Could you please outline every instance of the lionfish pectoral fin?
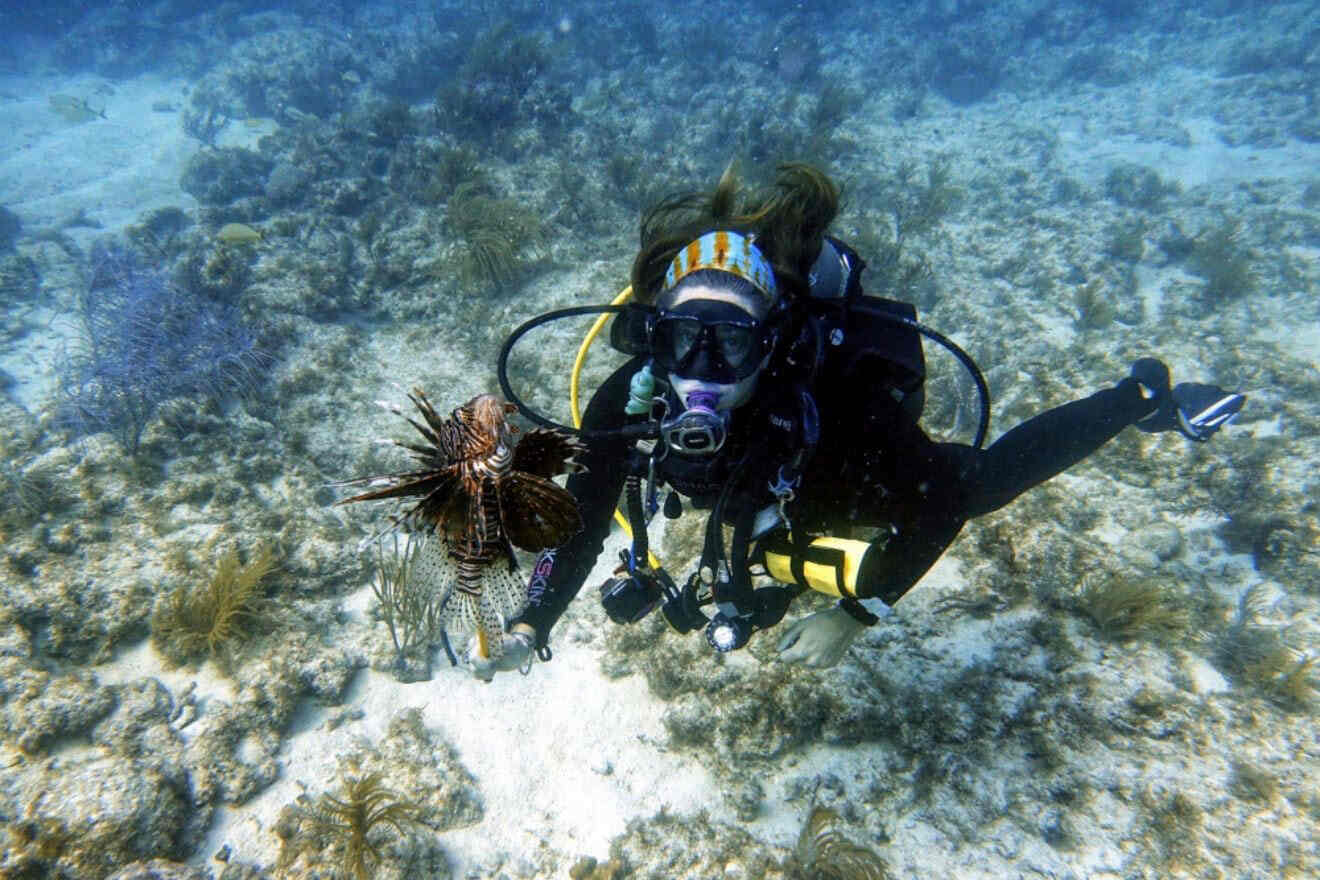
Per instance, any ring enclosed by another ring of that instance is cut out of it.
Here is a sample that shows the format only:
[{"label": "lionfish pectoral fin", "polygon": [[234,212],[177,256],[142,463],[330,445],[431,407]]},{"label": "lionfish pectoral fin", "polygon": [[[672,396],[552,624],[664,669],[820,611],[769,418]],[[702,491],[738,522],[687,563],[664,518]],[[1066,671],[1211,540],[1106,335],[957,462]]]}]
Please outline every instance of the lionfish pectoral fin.
[{"label": "lionfish pectoral fin", "polygon": [[583,521],[576,501],[568,491],[547,479],[527,473],[514,472],[503,482],[504,520],[505,533],[513,545],[529,552],[536,552],[561,545],[583,528]]},{"label": "lionfish pectoral fin", "polygon": [[524,434],[514,449],[512,470],[546,478],[569,472],[576,472],[584,469],[575,458],[585,452],[585,447],[580,440],[557,431],[543,428],[535,428]]}]

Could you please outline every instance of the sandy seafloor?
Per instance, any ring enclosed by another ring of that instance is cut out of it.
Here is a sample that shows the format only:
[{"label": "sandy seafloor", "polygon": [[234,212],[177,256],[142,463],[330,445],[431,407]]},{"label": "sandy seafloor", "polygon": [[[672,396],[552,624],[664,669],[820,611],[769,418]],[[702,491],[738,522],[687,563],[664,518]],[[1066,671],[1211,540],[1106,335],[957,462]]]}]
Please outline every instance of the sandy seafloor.
[{"label": "sandy seafloor", "polygon": [[[320,313],[305,302],[317,209],[202,205],[179,182],[199,146],[179,124],[194,81],[49,72],[0,76],[0,201],[24,222],[15,252],[32,260],[43,280],[30,301],[10,302],[0,349],[7,462],[5,544],[0,819],[10,825],[2,867],[103,877],[139,856],[169,859],[226,876],[315,876],[315,855],[278,870],[277,817],[298,795],[331,791],[389,738],[404,709],[419,708],[424,747],[385,749],[385,781],[423,801],[437,773],[454,797],[480,802],[479,812],[438,805],[420,844],[384,832],[385,868],[408,876],[591,877],[582,857],[598,859],[597,876],[778,877],[812,803],[838,809],[843,830],[881,856],[894,877],[1306,877],[1320,873],[1320,752],[1312,678],[1294,695],[1226,647],[1235,635],[1284,648],[1306,678],[1317,649],[1317,434],[1320,430],[1320,143],[1298,139],[1269,115],[1270,73],[1233,78],[1185,53],[1164,60],[1132,33],[1114,39],[1141,62],[1141,75],[1116,84],[998,90],[965,106],[930,92],[913,118],[897,121],[888,92],[870,93],[849,110],[831,145],[834,173],[856,193],[839,227],[846,233],[884,206],[858,203],[906,157],[923,167],[943,156],[965,197],[937,229],[914,242],[935,267],[921,313],[979,357],[997,395],[993,436],[1035,412],[1119,380],[1134,356],[1159,352],[1176,374],[1242,388],[1252,399],[1240,422],[1205,447],[1129,431],[1090,461],[973,525],[885,623],[867,632],[835,671],[783,670],[770,655],[775,633],[757,635],[753,648],[717,663],[698,643],[648,625],[629,635],[610,626],[590,595],[615,560],[610,547],[554,637],[554,661],[482,685],[436,657],[430,679],[401,684],[388,673],[388,636],[371,614],[370,565],[355,550],[383,514],[328,506],[327,482],[400,464],[371,441],[404,433],[371,403],[420,384],[444,407],[493,387],[494,343],[515,323],[553,305],[606,301],[625,281],[635,215],[615,205],[584,235],[558,209],[540,259],[514,291],[432,307],[411,269],[367,283],[359,252],[355,295]],[[167,205],[194,217],[187,253],[214,254],[210,235],[229,218],[267,228],[237,304],[281,337],[267,390],[203,407],[180,428],[152,423],[138,464],[103,436],[67,442],[49,421],[59,359],[78,336],[73,311],[90,245]],[[148,639],[148,610],[161,592],[201,579],[218,548],[276,540],[282,564],[270,578],[273,627],[241,651],[231,675],[211,661],[170,669]],[[1237,216],[1255,273],[1249,293],[1205,306],[1202,277],[1161,247],[1173,224],[1189,235]],[[1104,630],[1086,611],[1081,588],[1103,577],[1158,580],[1188,613],[1175,631]],[[573,155],[563,144],[515,157],[486,155],[498,185],[539,207],[563,202],[547,169]],[[436,275],[458,273],[454,239],[419,206],[385,224]],[[23,861],[20,823],[52,818],[112,860]],[[1175,186],[1153,206],[1118,202],[1105,181],[1128,162]],[[156,780],[127,808],[107,794],[98,806],[78,803],[100,773]],[[1074,291],[1099,277],[1121,319],[1080,330]],[[1110,227],[1135,218],[1146,224],[1140,256],[1126,268],[1105,254]],[[602,79],[573,99],[580,115],[641,112]],[[254,149],[281,124],[267,117],[222,130],[217,146]],[[87,96],[108,118],[68,123],[47,105],[51,93]],[[560,380],[577,327],[547,346],[541,381]],[[125,818],[150,829],[137,851],[105,828]],[[185,805],[164,818],[151,810],[153,784]],[[658,539],[675,559],[691,553],[690,532]],[[835,58],[828,73],[861,89],[868,84]],[[1251,619],[1234,619],[1239,598],[1254,587]],[[718,122],[701,118],[693,127],[718,143]],[[281,211],[303,230],[271,232]],[[630,133],[641,140],[661,127],[639,121]],[[81,211],[100,228],[62,224]],[[451,277],[436,296],[461,295]],[[34,502],[27,487],[56,487]],[[605,200],[607,183],[582,190]]]}]

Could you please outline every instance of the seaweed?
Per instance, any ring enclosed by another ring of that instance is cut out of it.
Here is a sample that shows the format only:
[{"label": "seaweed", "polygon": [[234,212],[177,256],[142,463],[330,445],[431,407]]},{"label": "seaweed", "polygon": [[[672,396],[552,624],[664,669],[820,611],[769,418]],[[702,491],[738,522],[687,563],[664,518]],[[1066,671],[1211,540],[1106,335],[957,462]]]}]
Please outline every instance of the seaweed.
[{"label": "seaweed", "polygon": [[1189,610],[1181,604],[1177,595],[1169,588],[1154,580],[1111,575],[1107,577],[1089,579],[1076,594],[1076,600],[1081,610],[1110,638],[1124,640],[1140,636],[1152,637],[1159,636],[1172,637],[1186,630],[1191,620]]},{"label": "seaweed", "polygon": [[851,109],[861,104],[861,95],[854,90],[837,82],[829,81],[819,90],[816,102],[809,116],[808,128],[817,137],[826,135],[840,125]]},{"label": "seaweed", "polygon": [[450,122],[467,135],[488,139],[505,130],[504,126],[523,116],[544,117],[548,122],[561,108],[557,101],[543,107],[539,101],[524,101],[525,96],[541,80],[550,60],[549,48],[541,36],[529,33],[516,33],[512,20],[506,20],[481,33],[472,44],[454,82],[443,86],[436,92],[433,115],[438,128]]},{"label": "seaweed", "polygon": [[465,184],[469,187],[469,192],[484,190],[487,186],[487,172],[480,166],[478,154],[469,148],[460,146],[452,148],[444,148],[434,158],[424,195],[429,201],[440,202],[447,200]]},{"label": "seaweed", "polygon": [[1147,229],[1147,223],[1140,218],[1124,223],[1115,222],[1109,225],[1106,231],[1105,253],[1109,256],[1125,262],[1138,262],[1144,254],[1144,239]]},{"label": "seaweed", "polygon": [[229,670],[235,648],[252,633],[254,625],[265,604],[259,583],[274,567],[274,548],[266,544],[245,564],[240,561],[236,547],[232,548],[218,559],[214,572],[207,584],[191,588],[180,586],[157,601],[150,620],[152,642],[168,661],[177,665],[187,664],[208,656],[218,661],[223,669]]},{"label": "seaweed", "polygon": [[191,106],[181,114],[181,124],[185,134],[196,139],[205,146],[214,148],[219,134],[230,124],[231,118],[214,105],[203,105],[200,94],[194,96]]},{"label": "seaweed", "polygon": [[1132,163],[1124,162],[1112,167],[1104,180],[1104,190],[1107,196],[1123,206],[1154,212],[1163,211],[1167,197],[1181,192],[1177,184],[1165,182],[1154,169]]},{"label": "seaweed", "polygon": [[1101,329],[1110,325],[1117,315],[1117,310],[1110,296],[1104,287],[1103,280],[1098,277],[1076,288],[1074,295],[1074,305],[1078,313],[1073,325],[1077,330],[1082,331],[1093,329]]},{"label": "seaweed", "polygon": [[[20,310],[25,311],[32,308],[36,303],[41,283],[41,276],[36,264],[31,258],[20,254],[13,253],[0,256],[0,304],[9,315],[16,315]],[[3,329],[7,334],[15,331],[8,326]]]},{"label": "seaweed", "polygon": [[296,811],[297,827],[289,830],[281,845],[279,868],[285,869],[304,853],[331,853],[338,861],[338,874],[364,880],[373,876],[373,866],[378,866],[383,859],[379,837],[387,824],[401,835],[408,835],[410,827],[417,823],[420,809],[418,804],[403,799],[382,785],[380,772],[360,777],[344,778],[342,797],[324,793],[313,802],[305,795],[299,797]]},{"label": "seaweed", "polygon": [[382,543],[377,544],[376,572],[371,586],[378,603],[378,613],[388,629],[395,651],[395,668],[400,672],[405,670],[408,658],[420,648],[428,647],[439,639],[443,623],[441,618],[442,596],[435,591],[427,589],[413,577],[413,566],[425,538],[409,534],[403,547],[399,547],[399,535],[391,534],[391,549],[388,555]]},{"label": "seaweed", "polygon": [[367,110],[366,117],[367,131],[372,140],[383,146],[395,147],[416,131],[409,105],[400,99],[388,99],[374,104]]},{"label": "seaweed", "polygon": [[1210,648],[1212,660],[1219,669],[1237,682],[1254,685],[1269,699],[1284,708],[1303,709],[1311,705],[1316,698],[1317,658],[1300,650],[1292,644],[1286,629],[1261,623],[1260,616],[1268,609],[1269,603],[1262,584],[1256,584],[1244,591],[1239,597],[1232,621],[1223,631],[1205,636]]},{"label": "seaweed", "polygon": [[922,254],[908,255],[907,248],[909,237],[930,233],[956,206],[963,192],[952,184],[949,163],[940,158],[927,167],[924,179],[918,178],[916,165],[909,162],[901,163],[890,177],[880,182],[874,201],[887,207],[888,219],[863,229],[856,239],[859,249],[871,258],[867,267],[873,277],[872,286],[890,296],[906,296],[932,273],[929,264]]},{"label": "seaweed", "polygon": [[466,251],[461,271],[466,280],[483,282],[495,288],[506,288],[515,283],[526,269],[525,250],[540,238],[540,224],[535,215],[512,200],[494,198],[480,192],[480,187],[465,183],[451,196],[447,218],[448,225],[465,243]]},{"label": "seaweed", "polygon": [[64,488],[48,472],[31,467],[31,461],[19,463],[12,450],[4,450],[6,456],[0,463],[0,497],[4,502],[0,507],[0,528],[21,528],[34,524],[47,512],[66,503]]},{"label": "seaweed", "polygon": [[826,807],[817,806],[809,814],[800,832],[793,856],[793,862],[799,870],[797,876],[823,880],[884,880],[890,876],[886,865],[876,853],[851,841],[840,831],[841,819],[838,813]]},{"label": "seaweed", "polygon": [[1195,236],[1188,262],[1191,271],[1205,280],[1202,294],[1204,299],[1213,303],[1244,297],[1254,289],[1256,281],[1250,249],[1241,240],[1241,220],[1225,218],[1218,225],[1203,229]]}]

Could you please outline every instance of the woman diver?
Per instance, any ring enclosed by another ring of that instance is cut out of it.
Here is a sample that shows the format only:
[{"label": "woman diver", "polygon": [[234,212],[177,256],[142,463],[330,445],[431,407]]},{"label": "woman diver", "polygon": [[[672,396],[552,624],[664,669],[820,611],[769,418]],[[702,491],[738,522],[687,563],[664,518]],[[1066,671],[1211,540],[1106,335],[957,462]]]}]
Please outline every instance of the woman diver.
[{"label": "woman diver", "polygon": [[[1130,425],[1147,432],[1175,431],[1204,442],[1243,408],[1245,396],[1195,382],[1171,387],[1168,368],[1155,358],[1141,358],[1117,385],[1035,416],[981,449],[989,408],[980,374],[956,345],[916,323],[912,306],[862,295],[858,254],[826,233],[839,208],[839,190],[825,174],[806,165],[786,165],[768,195],[743,206],[735,179],[727,172],[713,193],[670,198],[646,213],[630,278],[635,302],[615,317],[610,341],[633,358],[594,393],[583,416],[584,469],[566,482],[581,509],[585,528],[562,546],[542,553],[533,571],[527,608],[511,623],[498,660],[469,659],[473,673],[482,678],[529,663],[532,651],[549,660],[548,636],[602,553],[617,500],[623,495],[634,540],[614,578],[600,589],[606,610],[617,623],[635,621],[659,606],[680,633],[701,628],[716,651],[740,648],[755,631],[779,623],[793,597],[810,587],[840,597],[837,604],[791,623],[777,643],[780,659],[820,668],[834,666],[860,631],[884,615],[931,567],[969,519],[999,509],[1027,490],[1082,460]],[[983,394],[982,423],[974,444],[936,443],[920,428],[924,363],[919,332],[947,346],[969,366]],[[662,505],[666,516],[678,516],[685,503],[710,512],[700,565],[681,585],[650,561],[645,535],[646,516]],[[753,589],[749,569],[770,574],[778,585]],[[834,537],[858,528],[876,530],[867,543]],[[721,524],[734,526],[726,548]],[[669,486],[663,506],[656,491]]]}]

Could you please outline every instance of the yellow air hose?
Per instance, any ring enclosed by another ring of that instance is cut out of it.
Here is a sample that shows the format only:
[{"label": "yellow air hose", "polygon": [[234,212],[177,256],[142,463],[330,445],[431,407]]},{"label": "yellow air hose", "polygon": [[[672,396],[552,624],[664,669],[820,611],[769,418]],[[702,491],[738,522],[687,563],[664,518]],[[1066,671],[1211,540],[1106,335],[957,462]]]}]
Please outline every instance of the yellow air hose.
[{"label": "yellow air hose", "polygon": [[[575,428],[580,428],[582,421],[579,396],[580,374],[591,346],[612,315],[604,312],[596,318],[580,346],[574,361],[570,377],[570,403],[572,423]],[[613,516],[631,540],[632,530],[626,516],[617,507]],[[609,304],[620,305],[625,303],[631,298],[632,288],[628,285]],[[660,568],[660,562],[653,554],[648,552],[648,565],[654,569]]]}]

